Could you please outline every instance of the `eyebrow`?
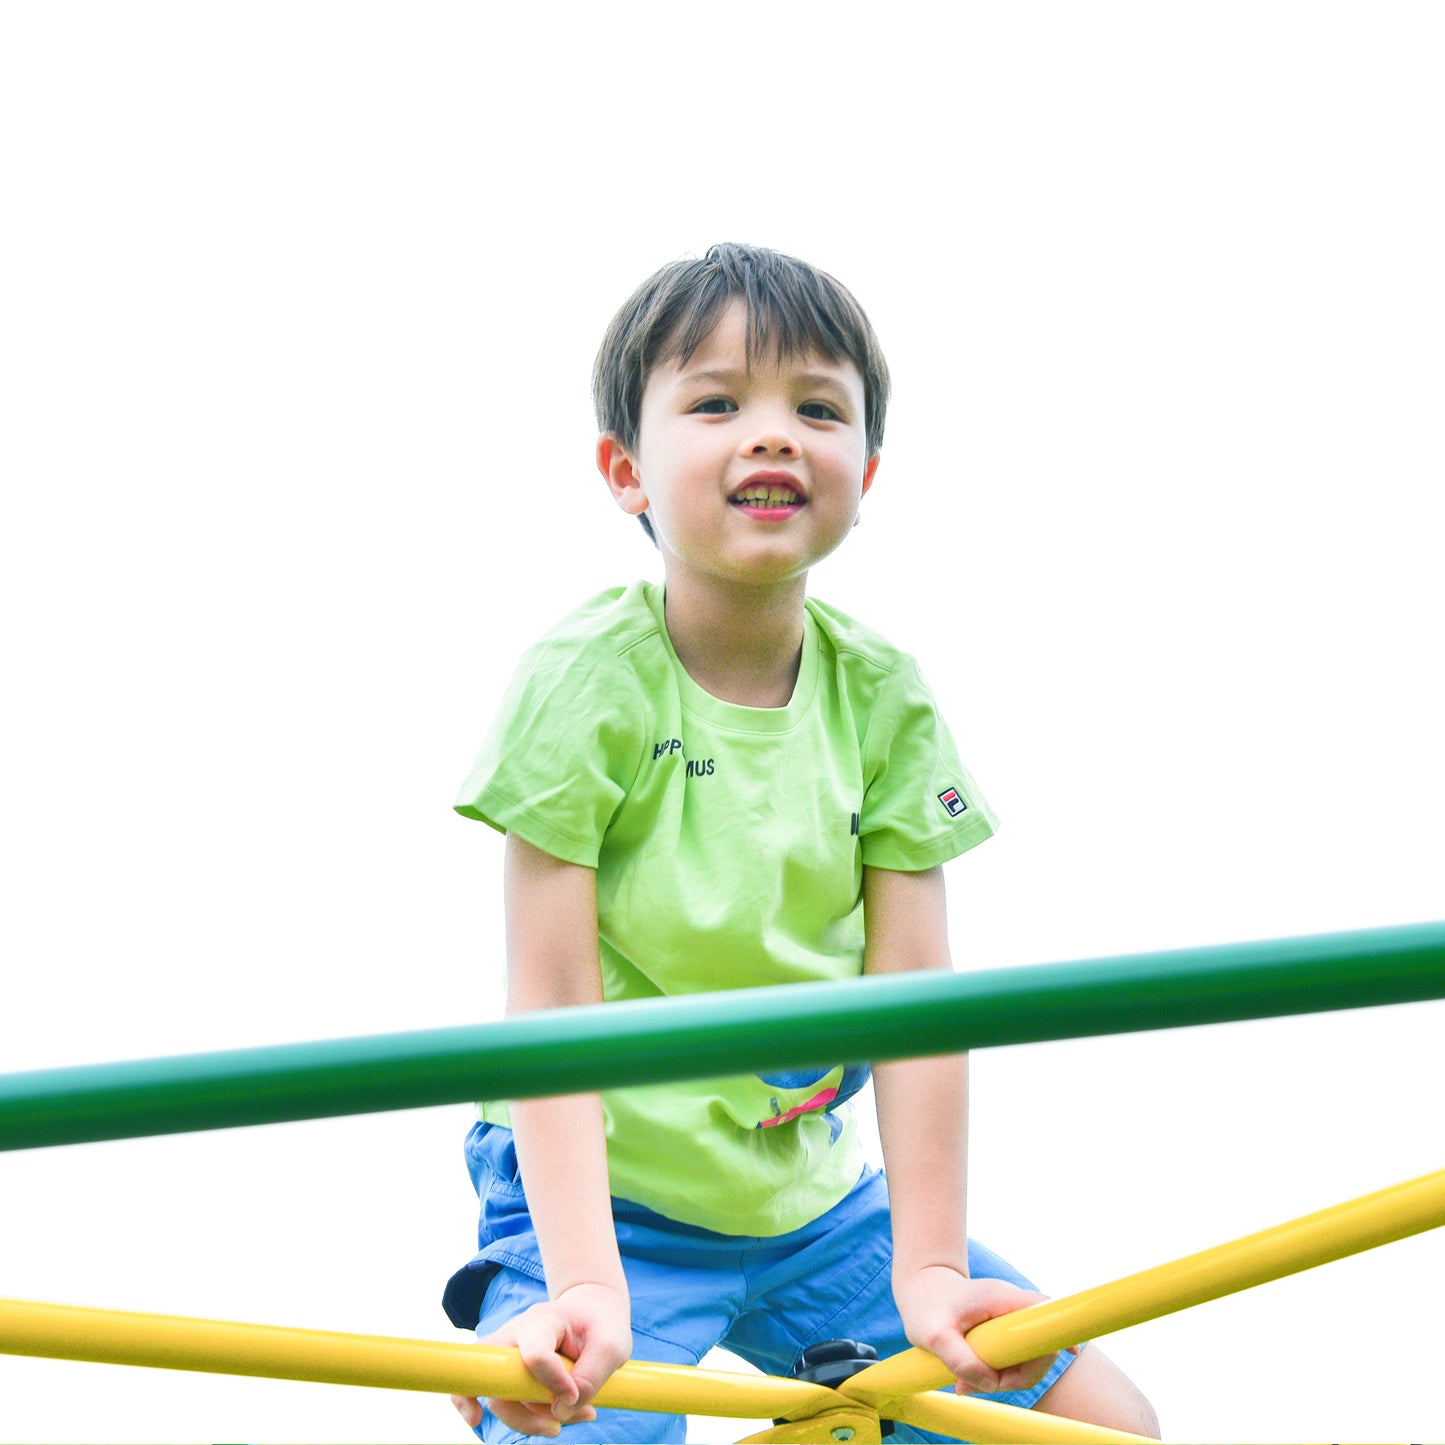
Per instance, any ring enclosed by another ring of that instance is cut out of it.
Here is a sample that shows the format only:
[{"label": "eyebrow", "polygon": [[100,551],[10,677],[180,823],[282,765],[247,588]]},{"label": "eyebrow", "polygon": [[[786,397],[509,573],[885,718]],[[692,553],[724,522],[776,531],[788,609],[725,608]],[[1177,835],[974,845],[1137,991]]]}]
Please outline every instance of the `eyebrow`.
[{"label": "eyebrow", "polygon": [[[749,373],[745,368],[731,369],[711,369],[700,371],[684,371],[681,378],[688,382],[718,382],[731,383],[746,378]],[[836,385],[847,389],[846,380],[838,374],[825,372],[807,372],[796,374],[793,379],[806,386]]]}]

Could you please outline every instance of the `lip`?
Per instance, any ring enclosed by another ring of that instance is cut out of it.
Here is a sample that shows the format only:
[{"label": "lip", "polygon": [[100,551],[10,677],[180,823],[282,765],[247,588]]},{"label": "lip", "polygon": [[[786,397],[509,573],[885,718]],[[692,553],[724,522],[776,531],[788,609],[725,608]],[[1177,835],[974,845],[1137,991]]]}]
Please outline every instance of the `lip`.
[{"label": "lip", "polygon": [[795,493],[802,503],[806,503],[808,499],[806,492],[795,474],[785,470],[771,469],[762,469],[748,475],[729,493],[729,500],[736,498],[739,493],[750,486],[774,486],[785,487]]}]

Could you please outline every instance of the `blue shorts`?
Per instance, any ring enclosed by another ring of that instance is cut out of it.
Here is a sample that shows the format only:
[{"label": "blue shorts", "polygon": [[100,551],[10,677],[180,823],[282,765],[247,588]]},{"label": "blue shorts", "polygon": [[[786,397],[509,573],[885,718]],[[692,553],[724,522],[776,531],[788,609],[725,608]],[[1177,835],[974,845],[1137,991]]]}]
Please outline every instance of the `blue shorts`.
[{"label": "blue shorts", "polygon": [[[788,1376],[805,1347],[840,1337],[871,1344],[882,1359],[909,1347],[891,1291],[891,1238],[885,1177],[870,1166],[850,1194],[820,1218],[789,1234],[762,1238],[731,1236],[683,1225],[626,1200],[612,1200],[618,1240],[631,1297],[635,1358],[659,1363],[696,1364],[718,1344],[768,1374]],[[449,1281],[443,1303],[453,1324],[486,1336],[547,1295],[539,1250],[527,1210],[510,1130],[479,1122],[465,1142],[468,1165],[481,1202],[480,1253]],[[597,1421],[562,1428],[563,1442],[684,1442],[686,1417],[634,1411],[599,1410]],[[973,1276],[998,1278],[1031,1290],[1034,1286],[1004,1261],[971,1239],[968,1258]],[[1075,1358],[1064,1352],[1032,1389],[975,1397],[1023,1407],[1035,1404]],[[486,1442],[525,1440],[488,1413],[477,1433]],[[899,1424],[889,1441],[934,1441],[946,1438]]]}]

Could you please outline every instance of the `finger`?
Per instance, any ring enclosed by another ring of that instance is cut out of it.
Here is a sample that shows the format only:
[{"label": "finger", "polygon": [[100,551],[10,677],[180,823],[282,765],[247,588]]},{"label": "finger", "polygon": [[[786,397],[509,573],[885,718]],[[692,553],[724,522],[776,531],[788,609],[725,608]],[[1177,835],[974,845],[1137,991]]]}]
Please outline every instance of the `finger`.
[{"label": "finger", "polygon": [[488,1399],[485,1407],[512,1430],[522,1435],[555,1437],[559,1433],[560,1425],[547,1406],[515,1401]]},{"label": "finger", "polygon": [[960,1394],[991,1393],[998,1389],[998,1373],[979,1358],[956,1333],[951,1340],[941,1341],[933,1351],[955,1376],[955,1392]]},{"label": "finger", "polygon": [[1026,1390],[1038,1383],[1053,1365],[1057,1356],[1053,1354],[1039,1357],[1005,1369],[999,1373],[999,1391]]},{"label": "finger", "polygon": [[469,1427],[475,1429],[482,1423],[483,1409],[478,1399],[455,1395],[451,1395],[451,1402]]},{"label": "finger", "polygon": [[[1050,1355],[999,1371],[980,1359],[964,1340],[961,1348],[951,1351],[945,1362],[955,1374],[957,1393],[976,1394],[1028,1388],[1046,1373],[1054,1357]],[[971,1302],[973,1307],[958,1325],[965,1336],[978,1323],[1045,1301],[1047,1297],[1035,1291],[1024,1290],[1000,1280],[977,1281],[983,1287]]]},{"label": "finger", "polygon": [[1002,1280],[980,1280],[974,1282],[981,1287],[975,1291],[974,1302],[979,1311],[976,1317],[970,1317],[964,1329],[969,1328],[987,1318],[993,1318],[1048,1301],[1049,1297],[1037,1291],[1021,1289]]},{"label": "finger", "polygon": [[578,1403],[578,1388],[572,1379],[568,1364],[558,1351],[564,1329],[560,1322],[549,1320],[537,1313],[522,1318],[518,1328],[516,1345],[526,1370],[550,1393],[553,1410],[559,1406],[569,1410]]},{"label": "finger", "polygon": [[954,1392],[958,1394],[965,1395],[996,1393],[1000,1388],[998,1375],[981,1364],[979,1367],[955,1372]]},{"label": "finger", "polygon": [[597,1420],[597,1410],[589,1405],[573,1406],[570,1410],[558,1413],[559,1407],[553,1407],[553,1411],[559,1423],[563,1425],[570,1425],[589,1422]]},{"label": "finger", "polygon": [[1055,1355],[1042,1356],[998,1371],[978,1357],[964,1345],[952,1350],[944,1361],[955,1376],[955,1392],[962,1394],[996,1393],[1004,1391],[1027,1390],[1037,1383],[1054,1363]]},{"label": "finger", "polygon": [[571,1372],[571,1381],[577,1392],[575,1403],[578,1407],[587,1405],[601,1386],[631,1354],[631,1337],[625,1341],[590,1339],[584,1343]]}]

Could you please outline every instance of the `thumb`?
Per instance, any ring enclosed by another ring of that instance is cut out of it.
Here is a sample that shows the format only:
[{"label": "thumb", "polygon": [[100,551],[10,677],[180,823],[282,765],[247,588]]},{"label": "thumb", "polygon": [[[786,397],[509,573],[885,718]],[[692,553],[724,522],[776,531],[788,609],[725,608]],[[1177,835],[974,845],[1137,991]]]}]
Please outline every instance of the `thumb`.
[{"label": "thumb", "polygon": [[601,1342],[584,1341],[571,1371],[571,1382],[577,1391],[575,1405],[579,1407],[587,1405],[614,1371],[620,1361]]}]

